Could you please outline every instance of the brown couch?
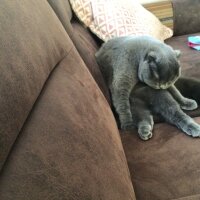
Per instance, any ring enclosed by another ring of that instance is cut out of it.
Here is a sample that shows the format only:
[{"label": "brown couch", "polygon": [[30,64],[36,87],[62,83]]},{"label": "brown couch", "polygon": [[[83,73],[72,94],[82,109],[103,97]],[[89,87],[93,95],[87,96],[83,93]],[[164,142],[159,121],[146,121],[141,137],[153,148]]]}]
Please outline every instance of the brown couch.
[{"label": "brown couch", "polygon": [[[179,200],[200,200],[200,140],[186,136],[173,126],[163,123],[155,124],[154,137],[145,143],[138,138],[136,131],[124,132],[119,131],[111,110],[109,93],[95,59],[94,54],[102,42],[82,26],[73,14],[67,0],[23,0],[17,1],[1,0],[0,5],[0,170],[0,200],[135,200]],[[174,16],[174,37],[165,42],[182,51],[181,61],[184,75],[200,78],[200,56],[199,52],[189,49],[186,44],[188,34],[200,32],[200,0],[173,0]],[[200,116],[199,111],[192,112],[192,116]],[[200,122],[200,118],[196,117],[197,122]]]}]

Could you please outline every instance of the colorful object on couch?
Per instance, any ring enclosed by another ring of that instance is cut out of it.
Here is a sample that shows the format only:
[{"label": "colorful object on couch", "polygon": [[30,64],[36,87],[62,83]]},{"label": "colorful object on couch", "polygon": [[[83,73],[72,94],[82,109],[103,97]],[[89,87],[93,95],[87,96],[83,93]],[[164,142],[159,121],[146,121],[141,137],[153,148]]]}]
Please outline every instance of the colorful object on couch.
[{"label": "colorful object on couch", "polygon": [[188,39],[188,46],[199,51],[200,51],[200,36],[189,36]]}]

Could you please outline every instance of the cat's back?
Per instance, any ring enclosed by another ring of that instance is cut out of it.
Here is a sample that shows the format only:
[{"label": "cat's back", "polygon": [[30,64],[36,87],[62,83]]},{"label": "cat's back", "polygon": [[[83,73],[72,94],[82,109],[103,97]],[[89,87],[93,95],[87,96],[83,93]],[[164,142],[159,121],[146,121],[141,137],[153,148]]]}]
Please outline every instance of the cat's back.
[{"label": "cat's back", "polygon": [[104,63],[112,63],[112,60],[114,60],[121,55],[124,51],[124,47],[126,46],[127,42],[127,37],[118,37],[120,38],[115,38],[110,40],[103,44],[99,50],[95,55],[98,63],[101,65]]},{"label": "cat's back", "polygon": [[124,36],[122,37],[118,37],[111,39],[104,43],[102,45],[98,52],[96,54],[97,59],[103,55],[104,54],[110,52],[108,53],[113,53],[117,51],[119,52],[117,53],[123,52],[122,50],[127,48],[127,44],[129,47],[130,43],[133,47],[136,43],[141,42],[143,37],[139,36]]},{"label": "cat's back", "polygon": [[120,58],[121,59],[128,59],[129,56],[131,56],[135,55],[136,60],[138,58],[142,55],[140,54],[144,54],[149,50],[147,49],[156,47],[157,48],[163,46],[163,43],[158,40],[153,38],[149,36],[136,36],[130,35],[128,36],[118,37],[110,40],[103,44],[99,50],[96,54],[96,58],[98,63],[100,64],[104,63],[111,63],[115,61]]},{"label": "cat's back", "polygon": [[112,76],[113,76],[113,72],[115,69],[117,63],[123,63],[123,67],[126,67],[128,60],[129,60],[128,55],[126,49],[127,44],[132,40],[131,38],[127,37],[118,37],[120,38],[115,38],[110,40],[103,44],[97,53],[95,54],[97,62],[98,63],[106,81],[107,82],[109,82],[110,81]]},{"label": "cat's back", "polygon": [[113,74],[120,74],[122,70],[124,72],[129,71],[129,73],[132,72],[132,77],[137,78],[137,70],[139,65],[144,59],[148,53],[154,49],[155,49],[159,52],[161,51],[157,49],[162,47],[163,43],[149,36],[137,36],[129,35],[131,36],[118,37],[110,40],[103,44],[99,50],[96,54],[96,59],[104,76],[105,76],[106,82],[109,78],[111,80],[113,76]]}]

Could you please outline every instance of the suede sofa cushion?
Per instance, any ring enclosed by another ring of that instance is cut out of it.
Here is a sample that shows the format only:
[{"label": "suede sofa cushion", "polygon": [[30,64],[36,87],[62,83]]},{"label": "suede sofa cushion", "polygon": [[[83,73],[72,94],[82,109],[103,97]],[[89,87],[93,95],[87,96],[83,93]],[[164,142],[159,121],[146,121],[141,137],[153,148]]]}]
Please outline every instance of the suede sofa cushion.
[{"label": "suede sofa cushion", "polygon": [[173,37],[165,41],[167,44],[171,46],[175,49],[179,49],[181,52],[180,61],[182,69],[182,75],[190,77],[199,78],[200,76],[200,70],[199,65],[200,67],[199,51],[192,49],[187,45],[189,35],[190,36],[195,36],[200,35],[200,32],[198,32],[194,34],[190,34],[179,36]]},{"label": "suede sofa cushion", "polygon": [[[198,200],[200,197],[200,172],[199,168],[200,164],[200,139],[187,136],[175,127],[172,126],[165,123],[155,124],[153,137],[148,141],[144,142],[138,137],[136,132],[123,132],[121,135],[122,141],[127,159],[137,200],[178,200]],[[200,123],[200,118],[196,118],[196,122]]]},{"label": "suede sofa cushion", "polygon": [[75,49],[73,48],[57,66],[50,76],[29,117],[20,134],[0,176],[0,199],[3,200],[49,200],[117,200],[135,200],[134,192],[130,178],[126,160],[116,124],[109,106],[107,102]]},{"label": "suede sofa cushion", "polygon": [[68,37],[64,29],[51,8],[46,1],[35,0],[31,0],[14,1],[2,0],[0,4],[0,22],[1,26],[0,33],[0,103],[0,170],[12,146],[35,102],[43,86],[49,75],[56,65],[70,49],[72,44],[67,39]]},{"label": "suede sofa cushion", "polygon": [[198,0],[172,0],[173,11],[174,27],[174,34],[175,36],[188,34],[200,32],[200,14],[199,9],[200,11],[200,1]]},{"label": "suede sofa cushion", "polygon": [[73,16],[73,14],[70,6],[68,0],[47,0],[49,4],[52,8],[53,10],[56,14],[63,26],[66,30],[68,34],[71,37],[69,38],[73,37],[73,32],[70,22]]},{"label": "suede sofa cushion", "polygon": [[[190,77],[194,78],[198,80],[200,79],[200,66],[199,51],[197,51],[188,47],[187,43],[189,35],[190,36],[195,36],[200,35],[200,32],[197,33],[173,37],[165,41],[167,44],[171,46],[175,49],[179,49],[181,52],[180,61],[182,69],[182,76],[186,77]],[[192,111],[187,111],[188,114],[193,117],[197,117],[200,116],[200,108],[197,109]],[[189,98],[192,98],[192,94],[191,97]]]},{"label": "suede sofa cushion", "polygon": [[96,60],[95,55],[95,54],[98,50],[101,43],[91,32],[80,24],[77,20],[73,20],[72,22],[73,32],[74,30],[73,38],[73,42],[82,58],[89,70],[99,87],[103,93],[110,105],[111,103],[111,101],[109,91],[102,74]]},{"label": "suede sofa cushion", "polygon": [[[86,65],[96,82],[103,93],[108,102],[110,103],[110,97],[109,92],[102,75],[98,65],[96,61],[95,54],[99,47],[102,43],[102,41],[89,32],[89,30],[84,27],[81,23],[75,16],[69,17],[72,11],[68,1],[64,0],[48,0],[49,3],[61,22],[73,42],[79,53]],[[80,1],[78,1],[74,2],[74,6],[75,4]],[[65,8],[67,9],[63,9],[63,7]]]}]

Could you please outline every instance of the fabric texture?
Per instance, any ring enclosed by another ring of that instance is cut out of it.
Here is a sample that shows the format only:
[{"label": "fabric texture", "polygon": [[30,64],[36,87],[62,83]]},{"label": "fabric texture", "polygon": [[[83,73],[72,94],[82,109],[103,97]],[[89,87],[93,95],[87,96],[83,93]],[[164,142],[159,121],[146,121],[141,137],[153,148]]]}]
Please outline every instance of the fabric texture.
[{"label": "fabric texture", "polygon": [[116,124],[109,106],[83,62],[75,49],[73,47],[68,54],[57,66],[51,74],[26,123],[23,128],[7,161],[0,176],[0,200],[44,200],[95,200],[99,199],[108,200],[135,200],[134,191],[132,186],[125,156]]},{"label": "fabric texture", "polygon": [[79,19],[81,21],[87,26],[89,26],[91,23],[93,19],[91,4],[91,0],[69,0],[69,1],[71,4],[73,10]]},{"label": "fabric texture", "polygon": [[70,25],[71,25],[70,22],[73,16],[73,14],[68,0],[48,0],[48,4],[49,3],[53,10],[54,11],[61,22],[63,26],[66,30],[69,36],[72,37],[73,33],[73,32]]},{"label": "fabric texture", "polygon": [[[149,141],[145,142],[140,139],[135,131],[123,132],[121,134],[122,141],[128,163],[137,200],[167,200],[171,199],[176,200],[195,200],[199,199],[200,193],[200,172],[199,168],[200,164],[200,150],[199,146],[200,142],[198,138],[193,138],[186,135],[175,127],[165,123],[161,123],[154,126],[154,135]],[[200,124],[200,117],[195,120]]]},{"label": "fabric texture", "polygon": [[[195,36],[200,35],[200,31],[199,33],[186,35],[173,37],[165,41],[168,45],[172,46],[174,49],[178,49],[181,51],[180,62],[182,70],[181,74],[183,77],[192,78],[199,80],[200,74],[200,67],[199,52],[195,50],[194,50],[187,46],[188,37],[191,36]],[[192,111],[187,111],[187,112],[190,116],[195,117],[200,116],[200,108],[197,109]],[[179,84],[177,81],[177,87],[180,83],[181,85],[181,80]],[[193,87],[192,89],[191,87],[191,93],[192,91]],[[188,87],[186,84],[185,87]]]},{"label": "fabric texture", "polygon": [[[96,61],[95,54],[102,43],[102,41],[98,40],[98,38],[93,34],[87,29],[76,19],[72,17],[72,21],[67,15],[71,16],[70,13],[71,8],[67,2],[69,1],[62,0],[56,1],[58,0],[48,0],[53,9],[70,37],[77,49],[79,53],[89,70],[98,85],[103,93],[108,102],[110,103],[110,97],[108,89],[106,85],[103,77],[98,65]],[[68,10],[69,14],[66,13],[66,10]]]},{"label": "fabric texture", "polygon": [[1,57],[0,62],[0,139],[0,170],[11,148],[23,125],[37,98],[40,93],[43,86],[49,75],[59,61],[70,49],[69,43],[63,43],[68,37],[64,29],[47,2],[38,0],[23,0],[19,3],[16,1],[12,1],[2,0],[0,6],[0,22],[1,26],[0,33],[0,53]]},{"label": "fabric texture", "polygon": [[172,1],[173,9],[174,27],[174,35],[178,36],[179,35],[190,34],[200,32],[200,11],[199,13],[200,7],[200,1],[198,0],[174,0]]},{"label": "fabric texture", "polygon": [[198,78],[200,77],[200,67],[199,69],[200,63],[199,56],[199,52],[190,48],[187,44],[188,40],[188,36],[195,36],[200,35],[200,32],[197,32],[199,33],[180,36],[173,37],[165,41],[167,44],[171,46],[175,49],[179,49],[181,52],[180,61],[182,69],[182,75],[185,76],[191,77]]},{"label": "fabric texture", "polygon": [[89,70],[99,87],[103,93],[110,105],[111,103],[111,101],[109,91],[99,67],[96,61],[95,54],[98,50],[99,49],[99,45],[89,31],[82,26],[81,25],[81,24],[76,21],[72,21],[72,25],[74,33],[73,36],[73,42],[82,58]]},{"label": "fabric texture", "polygon": [[106,41],[115,37],[130,35],[149,35],[153,37],[163,41],[168,38],[172,36],[172,30],[165,26],[161,24],[161,23],[153,14],[148,11],[143,7],[137,1],[127,0],[122,1],[120,0],[99,0],[97,1],[92,1],[92,8],[94,20],[89,27],[93,33],[94,33],[103,40]]},{"label": "fabric texture", "polygon": [[[135,200],[134,192],[130,178],[129,169],[136,193],[137,200],[166,200],[170,199],[179,200],[196,200],[200,198],[199,149],[199,140],[191,138],[172,126],[165,123],[156,124],[153,137],[149,142],[144,142],[139,139],[135,131],[123,132],[121,136],[124,148],[122,146],[117,127],[109,106],[105,100],[96,83],[102,88],[104,83],[99,69],[94,60],[93,53],[98,46],[87,30],[71,19],[71,11],[66,0],[48,0],[53,9],[45,1],[33,0],[18,2],[2,0],[0,6],[0,21],[1,25],[0,36],[1,63],[0,68],[0,126],[0,166],[6,161],[0,175],[0,200],[42,200],[73,200],[86,199],[95,200],[99,199],[112,200]],[[187,47],[187,35],[168,39],[167,43],[182,51],[181,62],[183,69],[182,75],[199,78],[200,74],[199,67],[199,53]],[[89,72],[60,23],[58,17],[70,36],[89,70]],[[195,119],[200,123],[200,118]],[[58,19],[53,11],[57,13]],[[126,159],[124,155],[125,149]]]}]

